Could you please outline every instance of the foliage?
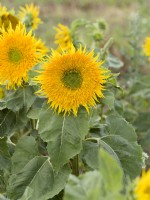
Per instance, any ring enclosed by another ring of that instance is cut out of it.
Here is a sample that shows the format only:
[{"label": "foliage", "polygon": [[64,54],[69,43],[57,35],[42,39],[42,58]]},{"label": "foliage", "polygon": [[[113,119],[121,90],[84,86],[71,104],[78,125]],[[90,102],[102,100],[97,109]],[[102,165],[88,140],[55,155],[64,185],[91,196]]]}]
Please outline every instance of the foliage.
[{"label": "foliage", "polygon": [[[5,200],[88,200],[135,200],[136,177],[139,176],[143,167],[149,167],[145,161],[147,155],[143,151],[149,152],[150,144],[149,105],[150,95],[150,75],[147,74],[147,67],[145,74],[141,69],[147,62],[143,55],[137,51],[141,48],[137,42],[142,36],[138,35],[136,27],[129,33],[128,44],[130,64],[125,74],[124,62],[114,55],[110,48],[114,46],[112,38],[108,39],[106,35],[108,28],[107,23],[102,19],[93,22],[85,19],[79,19],[73,21],[67,29],[67,33],[73,44],[76,49],[86,46],[87,52],[93,51],[98,61],[103,61],[103,67],[110,75],[106,78],[105,89],[103,92],[104,98],[93,98],[97,105],[89,107],[89,114],[86,107],[80,106],[75,117],[73,112],[65,114],[57,109],[52,109],[48,103],[47,98],[36,94],[40,87],[35,81],[35,77],[39,71],[42,72],[43,61],[48,63],[53,51],[49,50],[49,54],[43,55],[38,64],[29,71],[29,80],[23,80],[21,86],[11,90],[7,88],[5,84],[1,85],[0,110],[0,199]],[[139,19],[137,15],[132,22],[134,26]],[[28,23],[28,30],[32,29],[32,24]],[[56,52],[63,48],[58,46]],[[40,53],[39,47],[36,53]],[[60,99],[62,94],[58,94]],[[86,77],[93,79],[95,77]]]}]

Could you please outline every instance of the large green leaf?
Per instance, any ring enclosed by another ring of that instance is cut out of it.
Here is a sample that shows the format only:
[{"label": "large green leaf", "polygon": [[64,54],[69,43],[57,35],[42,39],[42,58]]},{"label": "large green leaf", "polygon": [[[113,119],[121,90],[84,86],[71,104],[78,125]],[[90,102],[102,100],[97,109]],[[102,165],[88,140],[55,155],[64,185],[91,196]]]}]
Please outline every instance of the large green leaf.
[{"label": "large green leaf", "polygon": [[34,91],[33,87],[29,86],[24,86],[26,87],[21,87],[16,90],[13,90],[9,92],[6,96],[6,104],[7,108],[15,112],[23,108],[23,106],[26,106],[27,110],[30,108],[34,101],[35,101],[36,97],[34,94],[35,91]]},{"label": "large green leaf", "polygon": [[9,185],[7,189],[7,193],[9,198],[15,200],[22,199],[22,200],[26,197],[28,197],[28,200],[34,200],[32,199],[41,200],[45,200],[51,198],[57,194],[63,189],[67,179],[70,172],[70,170],[68,166],[64,166],[58,173],[55,173],[48,157],[44,157],[40,156],[42,157],[35,157],[26,164],[24,168],[17,173],[11,176],[9,181]]},{"label": "large green leaf", "polygon": [[39,118],[39,114],[42,106],[45,100],[44,98],[36,98],[36,100],[35,100],[33,105],[32,106],[29,110],[27,114],[27,117],[31,119],[38,119]]},{"label": "large green leaf", "polygon": [[13,111],[6,109],[5,109],[1,111],[0,112],[0,137],[7,136],[8,136],[12,135],[15,131],[19,131],[21,129],[26,126],[27,122],[26,112],[24,108],[15,113]]},{"label": "large green leaf", "polygon": [[0,137],[8,135],[10,135],[14,129],[16,124],[16,120],[17,121],[15,113],[14,113],[11,111],[7,109],[3,109],[5,110],[0,111]]},{"label": "large green leaf", "polygon": [[114,114],[109,116],[108,116],[105,127],[105,134],[104,136],[95,138],[95,140],[91,141],[85,141],[83,146],[82,157],[85,162],[92,168],[97,169],[98,167],[98,161],[96,161],[98,158],[98,147],[102,146],[104,148],[113,156],[122,167],[125,173],[129,175],[133,178],[139,175],[141,169],[142,163],[142,151],[141,147],[137,144],[137,139],[136,134],[134,129],[125,119],[120,116],[116,115],[118,114]]},{"label": "large green leaf", "polygon": [[101,99],[101,103],[107,106],[109,107],[107,108],[111,109],[109,110],[114,109],[115,97],[113,93],[108,91],[104,91],[104,97],[105,98]]},{"label": "large green leaf", "polygon": [[113,156],[111,156],[102,149],[100,149],[99,165],[99,169],[102,175],[104,180],[105,180],[105,188],[108,194],[112,192],[116,192],[114,193],[121,191],[123,188],[123,172],[120,166],[116,161]]},{"label": "large green leaf", "polygon": [[98,161],[99,163],[98,170],[90,172],[88,172],[78,177],[71,175],[69,180],[65,188],[65,191],[64,200],[111,200],[126,200],[125,196],[121,195],[121,192],[123,188],[123,172],[122,170],[116,161],[107,153],[103,150],[101,150],[98,154]]},{"label": "large green leaf", "polygon": [[[137,144],[137,137],[134,129],[132,125],[128,123],[125,119],[120,116],[113,114],[115,115],[112,115],[108,116],[107,120],[108,130],[107,135],[100,139],[112,148],[113,152],[115,152],[118,157],[125,172],[133,178],[139,175],[142,165],[142,151],[141,147]],[[105,145],[106,149],[108,148]],[[103,146],[102,142],[101,145]]]},{"label": "large green leaf", "polygon": [[27,163],[28,162],[33,158],[38,155],[38,148],[37,144],[35,140],[32,136],[25,136],[21,138],[17,144],[15,148],[15,151],[13,155],[11,161],[12,159],[12,173],[16,173],[20,171]]},{"label": "large green leaf", "polygon": [[102,178],[99,172],[98,171],[94,171],[92,172],[88,172],[83,175],[82,174],[79,178],[72,175],[70,176],[69,181],[66,186],[65,189],[65,191],[64,200],[99,200],[103,195],[103,185]]},{"label": "large green leaf", "polygon": [[48,108],[47,104],[46,106],[45,104],[41,111],[39,119],[39,132],[42,139],[48,143],[47,149],[51,159],[51,161],[55,169],[58,170],[66,163],[68,162],[68,160],[80,152],[82,148],[82,141],[87,133],[88,133],[88,115],[85,109],[80,109],[77,117],[73,116],[73,114],[64,117],[60,115],[54,114],[52,110]]},{"label": "large green leaf", "polygon": [[85,141],[83,144],[83,149],[81,153],[81,156],[84,162],[86,162],[86,164],[90,167],[94,169],[98,169],[99,165],[98,154],[100,145],[99,147],[99,144],[97,142],[93,143],[95,142]]}]

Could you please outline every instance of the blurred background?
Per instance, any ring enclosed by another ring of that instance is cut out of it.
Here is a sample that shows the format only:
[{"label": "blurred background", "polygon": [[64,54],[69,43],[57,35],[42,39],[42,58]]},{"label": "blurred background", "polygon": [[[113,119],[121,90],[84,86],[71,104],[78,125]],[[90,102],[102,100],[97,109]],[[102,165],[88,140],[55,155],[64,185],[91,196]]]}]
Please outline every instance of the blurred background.
[{"label": "blurred background", "polygon": [[[44,23],[40,25],[37,31],[37,34],[50,45],[52,45],[50,42],[54,40],[52,38],[55,32],[53,28],[55,26],[59,23],[63,24],[68,25],[74,20],[80,18],[84,18],[87,20],[91,20],[95,21],[101,18],[104,18],[108,24],[109,28],[107,34],[114,38],[116,43],[121,46],[123,45],[122,41],[123,42],[127,43],[126,39],[127,35],[128,37],[131,20],[138,14],[143,17],[147,17],[146,18],[148,22],[149,20],[150,0],[91,0],[93,1],[85,0],[73,0],[75,1],[67,0],[31,0],[34,4],[40,6],[40,16]],[[19,7],[32,2],[30,0],[1,0],[2,5],[4,5],[10,9],[14,8],[16,11]],[[140,31],[142,30],[137,30]]]}]

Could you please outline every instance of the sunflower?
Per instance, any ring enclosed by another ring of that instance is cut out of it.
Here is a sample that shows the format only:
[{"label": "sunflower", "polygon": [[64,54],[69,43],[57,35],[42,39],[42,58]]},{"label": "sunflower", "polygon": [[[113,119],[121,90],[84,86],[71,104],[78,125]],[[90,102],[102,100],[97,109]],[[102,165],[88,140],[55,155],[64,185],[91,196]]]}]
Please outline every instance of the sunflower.
[{"label": "sunflower", "polygon": [[150,56],[150,37],[147,37],[145,40],[145,42],[143,46],[143,49],[146,56]]},{"label": "sunflower", "polygon": [[37,52],[39,52],[43,55],[46,55],[49,51],[50,50],[46,47],[44,42],[39,38],[39,40],[38,38],[36,44]]},{"label": "sunflower", "polygon": [[7,85],[7,88],[15,88],[16,85],[19,86],[21,85],[23,80],[27,81],[27,74],[30,69],[37,63],[40,56],[40,54],[36,52],[36,40],[32,36],[32,32],[26,33],[26,30],[24,26],[19,24],[20,25],[17,25],[15,30],[10,26],[7,31],[4,29],[2,29],[2,34],[0,37],[0,50],[1,48],[0,55],[0,83],[3,84]]},{"label": "sunflower", "polygon": [[138,180],[136,190],[135,188],[135,193],[137,197],[136,200],[150,200],[150,170],[147,172],[143,172],[142,177]]},{"label": "sunflower", "polygon": [[94,106],[96,103],[98,97],[102,98],[103,96],[102,90],[104,89],[104,85],[108,76],[106,75],[107,71],[101,68],[102,62],[97,61],[98,57],[94,57],[94,52],[87,53],[85,47],[83,50],[81,47],[76,51],[72,44],[72,47],[70,51],[63,51],[61,54],[57,51],[52,51],[52,56],[47,63],[43,66],[43,70],[40,73],[34,80],[42,86],[38,93],[47,97],[48,98],[48,102],[53,109],[59,113],[62,112],[69,114],[72,112],[76,117],[78,109],[80,105],[85,107],[88,112],[89,112],[88,106]]},{"label": "sunflower", "polygon": [[[15,29],[17,24],[19,24],[19,20],[12,12],[8,12],[6,7],[5,7],[0,4],[0,30],[3,26],[4,27],[6,31],[9,26],[11,23],[12,28]],[[0,32],[1,34],[1,29]]]},{"label": "sunflower", "polygon": [[55,44],[58,44],[59,46],[57,50],[60,51],[62,50],[60,49],[69,50],[70,50],[72,45],[72,40],[69,28],[68,27],[61,24],[58,24],[58,27],[54,27],[57,32],[55,36]]},{"label": "sunflower", "polygon": [[38,6],[34,6],[33,2],[32,4],[28,5],[25,5],[25,7],[21,7],[18,15],[20,20],[26,25],[26,28],[31,28],[35,30],[36,28],[37,30],[38,24],[41,24],[42,22],[42,21],[39,17],[39,8]]}]

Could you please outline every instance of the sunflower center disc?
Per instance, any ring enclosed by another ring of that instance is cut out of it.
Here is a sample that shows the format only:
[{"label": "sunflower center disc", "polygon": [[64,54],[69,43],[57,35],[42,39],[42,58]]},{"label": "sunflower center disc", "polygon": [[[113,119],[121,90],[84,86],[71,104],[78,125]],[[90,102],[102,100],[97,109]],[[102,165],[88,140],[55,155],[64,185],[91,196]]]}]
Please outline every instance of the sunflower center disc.
[{"label": "sunflower center disc", "polygon": [[22,57],[22,55],[20,51],[16,49],[11,49],[8,53],[8,54],[10,61],[15,62],[15,63],[20,61]]},{"label": "sunflower center disc", "polygon": [[65,71],[63,75],[62,80],[64,84],[67,88],[73,89],[77,89],[80,88],[81,85],[83,80],[80,72],[76,70],[67,70],[69,71]]}]

